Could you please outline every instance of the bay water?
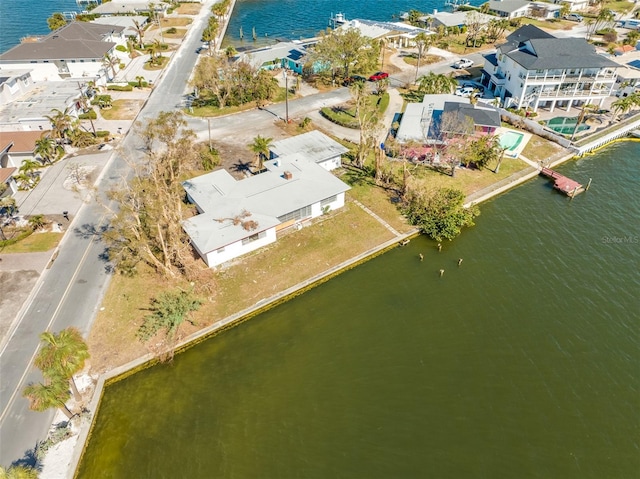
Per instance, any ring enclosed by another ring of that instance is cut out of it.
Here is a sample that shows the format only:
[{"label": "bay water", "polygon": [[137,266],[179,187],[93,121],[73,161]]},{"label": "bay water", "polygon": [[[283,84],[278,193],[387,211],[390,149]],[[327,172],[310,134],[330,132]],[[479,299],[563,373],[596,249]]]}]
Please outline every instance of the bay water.
[{"label": "bay water", "polygon": [[420,237],[335,278],[290,301],[177,355],[172,362],[144,370],[106,388],[78,478],[389,478],[634,478],[640,470],[640,273],[640,143],[623,142],[558,168],[561,173],[584,183],[593,178],[591,190],[571,200],[553,190],[545,179],[539,177],[485,204],[475,226],[438,251],[434,243]]},{"label": "bay water", "polygon": [[20,43],[21,38],[33,35],[45,35],[50,32],[46,20],[55,12],[81,11],[74,0],[1,0],[0,5],[0,53],[4,52],[10,48]]},{"label": "bay water", "polygon": [[[326,0],[303,1],[299,0],[237,0],[233,14],[230,19],[223,46],[232,45],[238,49],[249,49],[283,40],[297,40],[314,37],[329,26],[329,21],[332,15],[342,13],[349,20],[356,18],[379,21],[399,21],[398,17],[403,13],[413,9],[429,14],[437,10],[442,11],[446,10],[445,0],[364,0],[360,1]],[[484,0],[471,0],[471,5],[480,5]],[[256,40],[251,37],[255,28]],[[239,37],[242,28],[243,40]]]}]

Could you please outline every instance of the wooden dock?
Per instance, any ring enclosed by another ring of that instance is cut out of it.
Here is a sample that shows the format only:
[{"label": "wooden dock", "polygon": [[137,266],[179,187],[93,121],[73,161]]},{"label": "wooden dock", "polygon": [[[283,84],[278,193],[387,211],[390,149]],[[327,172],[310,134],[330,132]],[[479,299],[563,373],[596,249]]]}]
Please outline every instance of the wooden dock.
[{"label": "wooden dock", "polygon": [[549,168],[543,167],[540,172],[540,174],[554,180],[554,184],[553,187],[572,198],[586,189],[581,184],[560,174]]}]

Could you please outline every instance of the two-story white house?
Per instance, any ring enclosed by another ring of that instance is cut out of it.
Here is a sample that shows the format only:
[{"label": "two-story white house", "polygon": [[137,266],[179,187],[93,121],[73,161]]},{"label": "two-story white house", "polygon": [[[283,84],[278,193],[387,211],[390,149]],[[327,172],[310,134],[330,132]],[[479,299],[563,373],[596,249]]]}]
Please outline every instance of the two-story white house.
[{"label": "two-story white house", "polygon": [[557,38],[533,25],[525,25],[508,36],[506,43],[498,47],[496,53],[485,56],[485,62],[481,82],[500,99],[505,107],[531,108],[535,111],[542,107],[553,111],[556,107],[569,108],[586,103],[602,106],[605,99],[610,96],[616,82],[618,64],[595,51],[595,48],[583,39],[575,38]]},{"label": "two-story white house", "polygon": [[102,25],[85,22],[72,22],[42,38],[35,42],[27,42],[19,44],[0,55],[0,70],[16,70],[23,69],[31,71],[31,76],[34,82],[49,81],[58,81],[70,79],[86,81],[92,80],[99,84],[103,84],[114,76],[113,70],[105,65],[105,56],[115,56],[115,46],[120,45],[126,45],[126,38],[123,34],[124,27],[113,25]]}]

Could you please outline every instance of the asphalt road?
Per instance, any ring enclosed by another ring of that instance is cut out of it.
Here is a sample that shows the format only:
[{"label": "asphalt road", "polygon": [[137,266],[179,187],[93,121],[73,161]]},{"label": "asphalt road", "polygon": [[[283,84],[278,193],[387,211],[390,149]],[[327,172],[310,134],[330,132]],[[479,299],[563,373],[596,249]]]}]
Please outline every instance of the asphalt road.
[{"label": "asphalt road", "polygon": [[[45,438],[56,411],[36,412],[29,410],[28,401],[21,396],[21,391],[28,383],[42,381],[40,372],[31,365],[39,344],[39,334],[45,330],[58,331],[70,326],[77,327],[86,338],[110,280],[111,271],[100,236],[107,224],[105,209],[95,203],[82,207],[73,221],[72,228],[60,245],[59,253],[52,266],[43,273],[29,303],[12,336],[0,354],[0,464],[7,466],[28,456],[38,442]],[[184,108],[189,77],[198,57],[196,51],[200,44],[200,33],[206,23],[206,16],[196,20],[187,37],[158,82],[138,117],[138,121],[156,117],[159,112]],[[285,116],[285,104],[278,104],[263,110],[251,110],[240,114],[217,118],[212,121],[212,136],[216,138],[237,137],[238,131],[249,132],[253,137]],[[97,188],[102,192],[112,189],[124,178],[130,178],[131,172],[128,162],[140,157],[139,144],[134,134],[130,131],[105,168]],[[323,106],[340,103],[350,97],[347,88],[336,91],[289,101],[289,114],[291,118],[304,115]],[[191,118],[188,125],[203,139],[208,136],[208,120]]]},{"label": "asphalt road", "polygon": [[[70,326],[77,327],[86,337],[109,283],[110,267],[105,258],[105,247],[99,236],[106,224],[105,210],[96,203],[82,207],[73,221],[72,230],[65,237],[59,248],[59,253],[53,264],[41,277],[32,298],[10,340],[0,354],[0,464],[7,466],[17,460],[27,457],[38,441],[45,438],[54,416],[54,409],[39,413],[28,410],[28,401],[21,397],[21,391],[28,382],[42,381],[38,370],[31,365],[39,344],[39,334],[45,330],[58,331]],[[200,35],[207,18],[203,16],[196,20],[188,35],[141,112],[139,119],[154,117],[162,110],[173,110],[182,105],[188,78],[197,58],[196,50],[200,44]],[[130,167],[120,154],[116,153],[105,168],[97,190],[103,192],[113,188],[121,179],[131,176]],[[134,135],[130,134],[123,141],[122,149],[130,160],[139,155]],[[209,1],[205,6],[204,12],[215,2]]]}]

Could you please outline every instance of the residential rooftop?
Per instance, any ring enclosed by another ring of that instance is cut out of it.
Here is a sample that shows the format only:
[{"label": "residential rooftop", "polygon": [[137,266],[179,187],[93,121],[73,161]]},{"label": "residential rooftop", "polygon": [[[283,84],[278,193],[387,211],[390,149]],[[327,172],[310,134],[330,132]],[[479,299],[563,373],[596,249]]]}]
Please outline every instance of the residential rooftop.
[{"label": "residential rooftop", "polygon": [[225,170],[219,170],[185,181],[183,185],[191,200],[204,212],[187,220],[183,224],[185,230],[199,251],[205,253],[218,249],[247,237],[251,232],[232,220],[246,213],[251,214],[244,219],[257,222],[255,233],[274,227],[282,222],[277,218],[348,190],[349,186],[315,163],[306,158],[304,154],[299,153],[265,162],[266,172],[237,181]]}]

